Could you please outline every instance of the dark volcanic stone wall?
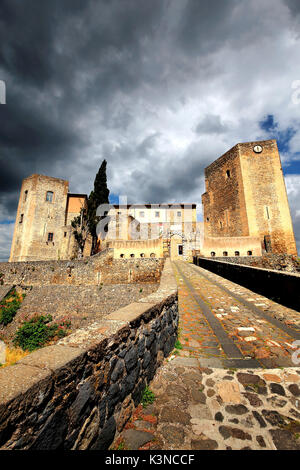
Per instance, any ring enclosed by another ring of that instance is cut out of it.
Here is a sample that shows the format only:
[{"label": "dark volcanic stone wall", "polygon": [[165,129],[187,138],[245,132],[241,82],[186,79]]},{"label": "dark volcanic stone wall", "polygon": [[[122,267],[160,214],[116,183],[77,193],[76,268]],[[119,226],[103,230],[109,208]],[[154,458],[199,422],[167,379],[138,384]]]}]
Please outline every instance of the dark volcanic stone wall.
[{"label": "dark volcanic stone wall", "polygon": [[57,345],[43,348],[22,359],[16,365],[0,370],[0,449],[56,450],[61,449],[107,449],[117,434],[121,432],[141,398],[142,393],[146,385],[154,376],[156,370],[173,348],[177,337],[178,319],[178,299],[177,288],[169,259],[163,272],[159,289],[138,302],[129,305],[108,315],[101,321],[81,330],[61,340]]}]

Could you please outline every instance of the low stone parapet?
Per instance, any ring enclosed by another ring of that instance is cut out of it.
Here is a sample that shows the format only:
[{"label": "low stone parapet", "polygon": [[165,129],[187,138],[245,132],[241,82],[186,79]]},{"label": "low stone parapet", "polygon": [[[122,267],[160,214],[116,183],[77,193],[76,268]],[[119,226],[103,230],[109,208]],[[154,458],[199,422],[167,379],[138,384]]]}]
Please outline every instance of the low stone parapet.
[{"label": "low stone parapet", "polygon": [[45,449],[49,450],[64,449],[107,449],[117,434],[121,432],[141,398],[145,386],[152,380],[157,369],[173,348],[177,337],[178,321],[178,291],[169,258],[165,264],[158,290],[149,296],[112,313],[99,322],[94,323],[85,329],[80,329],[53,346],[46,347],[32,353],[12,366],[0,370],[0,449]]},{"label": "low stone parapet", "polygon": [[193,261],[194,264],[217,274],[260,294],[270,298],[290,308],[296,309],[298,311],[300,307],[300,275],[292,273],[237,264],[217,260],[194,256]]}]

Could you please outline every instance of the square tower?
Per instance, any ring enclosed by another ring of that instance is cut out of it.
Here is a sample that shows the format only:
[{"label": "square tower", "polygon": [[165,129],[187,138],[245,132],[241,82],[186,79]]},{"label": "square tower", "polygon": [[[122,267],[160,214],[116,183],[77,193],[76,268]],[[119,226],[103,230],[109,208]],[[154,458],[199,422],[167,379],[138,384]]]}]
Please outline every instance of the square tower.
[{"label": "square tower", "polygon": [[238,144],[206,168],[205,175],[206,192],[202,197],[205,232],[205,237],[236,237],[251,236],[260,238],[264,252],[282,253],[296,255],[297,251],[284,178],[276,140],[263,141]]},{"label": "square tower", "polygon": [[13,262],[18,261],[39,260],[60,259],[60,249],[64,235],[64,230],[69,183],[66,180],[35,174],[23,180],[19,201],[13,238],[10,257],[9,261]]}]

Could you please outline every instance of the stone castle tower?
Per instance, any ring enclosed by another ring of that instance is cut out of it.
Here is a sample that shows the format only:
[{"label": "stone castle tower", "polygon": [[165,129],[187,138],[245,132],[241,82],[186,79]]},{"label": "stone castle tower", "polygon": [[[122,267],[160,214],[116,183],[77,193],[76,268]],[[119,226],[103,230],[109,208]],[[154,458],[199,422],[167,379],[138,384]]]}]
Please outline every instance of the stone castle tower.
[{"label": "stone castle tower", "polygon": [[259,237],[263,252],[283,253],[296,255],[297,251],[282,168],[276,140],[245,143],[238,144],[206,168],[205,175],[206,192],[202,195],[205,237]]},{"label": "stone castle tower", "polygon": [[74,241],[70,224],[72,219],[79,214],[82,207],[85,207],[86,201],[86,195],[69,194],[69,181],[35,174],[23,180],[19,201],[13,238],[10,257],[9,261],[45,260],[56,259],[70,259],[74,246]]}]

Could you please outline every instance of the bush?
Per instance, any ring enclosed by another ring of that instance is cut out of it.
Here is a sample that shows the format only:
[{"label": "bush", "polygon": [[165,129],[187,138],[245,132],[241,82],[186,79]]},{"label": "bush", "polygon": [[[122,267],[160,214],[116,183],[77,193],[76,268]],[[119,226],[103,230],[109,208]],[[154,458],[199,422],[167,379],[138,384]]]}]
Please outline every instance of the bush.
[{"label": "bush", "polygon": [[5,326],[11,323],[17,312],[17,311],[20,307],[24,297],[21,296],[19,297],[15,289],[12,289],[2,301],[1,305],[0,306],[0,324],[2,324]]},{"label": "bush", "polygon": [[50,324],[52,320],[52,315],[42,316],[37,315],[28,321],[25,321],[17,331],[13,341],[15,346],[20,346],[23,350],[32,351],[44,346],[51,341],[60,339],[68,334],[68,327],[70,326],[70,322],[63,322],[59,324],[56,323]]}]

